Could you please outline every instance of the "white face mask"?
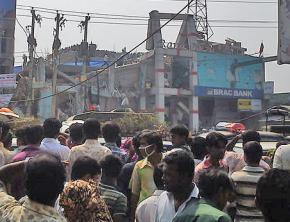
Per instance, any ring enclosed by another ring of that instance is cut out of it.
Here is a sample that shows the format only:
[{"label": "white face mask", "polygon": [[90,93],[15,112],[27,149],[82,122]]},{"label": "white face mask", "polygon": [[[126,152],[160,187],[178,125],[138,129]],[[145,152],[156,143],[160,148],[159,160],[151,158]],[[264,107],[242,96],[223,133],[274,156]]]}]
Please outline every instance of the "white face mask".
[{"label": "white face mask", "polygon": [[140,146],[139,149],[144,150],[145,154],[146,154],[145,158],[148,157],[152,156],[155,152],[154,148],[151,153],[148,153],[147,149],[153,145],[153,144],[150,145],[142,147],[144,146]]}]

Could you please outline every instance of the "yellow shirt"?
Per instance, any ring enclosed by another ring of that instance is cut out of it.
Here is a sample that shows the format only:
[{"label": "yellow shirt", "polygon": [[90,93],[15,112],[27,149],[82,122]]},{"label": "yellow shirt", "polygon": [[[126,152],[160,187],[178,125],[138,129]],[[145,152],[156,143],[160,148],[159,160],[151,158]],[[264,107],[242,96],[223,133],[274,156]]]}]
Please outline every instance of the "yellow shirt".
[{"label": "yellow shirt", "polygon": [[131,189],[133,194],[140,197],[138,203],[151,196],[157,188],[154,182],[153,178],[153,174],[154,168],[147,158],[144,159],[137,162],[134,168],[129,186]]}]

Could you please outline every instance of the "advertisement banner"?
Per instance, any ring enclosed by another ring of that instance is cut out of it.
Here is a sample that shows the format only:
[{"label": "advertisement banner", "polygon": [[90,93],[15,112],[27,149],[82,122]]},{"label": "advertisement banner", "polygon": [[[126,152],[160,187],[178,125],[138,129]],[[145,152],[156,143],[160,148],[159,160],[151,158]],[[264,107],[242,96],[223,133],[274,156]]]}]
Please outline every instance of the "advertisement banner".
[{"label": "advertisement banner", "polygon": [[0,74],[0,88],[15,88],[16,86],[16,74]]},{"label": "advertisement banner", "polygon": [[261,111],[262,109],[262,101],[258,99],[238,99],[238,110],[241,111]]},{"label": "advertisement banner", "polygon": [[259,99],[263,98],[263,91],[261,90],[257,90],[237,89],[223,88],[211,87],[197,86],[195,89],[195,94],[196,96],[205,97],[209,96],[212,97],[220,97],[231,98],[235,98],[240,99],[238,98],[253,99]]},{"label": "advertisement banner", "polygon": [[[263,85],[265,81],[265,75],[264,64],[261,58],[254,57],[246,55],[234,55],[217,53],[199,52],[197,53],[198,65],[197,69],[198,73],[198,85],[203,87],[224,88],[232,89],[255,90],[263,90]],[[239,63],[243,63],[243,66],[238,66]],[[257,64],[252,64],[253,62],[257,62]],[[249,62],[249,65],[244,63]]]},{"label": "advertisement banner", "polygon": [[290,21],[290,1],[288,0],[279,0],[278,13],[278,56],[277,60],[278,64],[290,64],[290,25],[289,27]]},{"label": "advertisement banner", "polygon": [[11,99],[13,95],[14,94],[0,94],[0,107],[4,107],[8,106]]}]

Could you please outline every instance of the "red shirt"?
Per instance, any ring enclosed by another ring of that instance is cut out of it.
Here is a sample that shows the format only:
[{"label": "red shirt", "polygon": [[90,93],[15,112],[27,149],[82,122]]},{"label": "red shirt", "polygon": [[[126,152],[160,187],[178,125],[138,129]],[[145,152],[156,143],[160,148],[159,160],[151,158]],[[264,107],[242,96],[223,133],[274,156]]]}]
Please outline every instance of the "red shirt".
[{"label": "red shirt", "polygon": [[[210,156],[206,156],[202,162],[198,164],[195,168],[194,182],[197,183],[200,175],[203,171],[212,169],[217,167],[213,166],[211,161]],[[228,167],[225,161],[224,160],[220,160],[219,163],[219,169],[223,170],[228,173]]]}]

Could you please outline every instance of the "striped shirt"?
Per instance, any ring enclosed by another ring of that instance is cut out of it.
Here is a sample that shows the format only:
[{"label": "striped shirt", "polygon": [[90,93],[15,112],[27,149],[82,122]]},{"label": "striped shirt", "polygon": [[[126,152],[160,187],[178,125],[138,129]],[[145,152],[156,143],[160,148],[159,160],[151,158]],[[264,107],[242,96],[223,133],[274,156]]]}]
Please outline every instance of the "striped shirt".
[{"label": "striped shirt", "polygon": [[127,197],[116,189],[115,187],[103,184],[104,183],[100,183],[99,186],[99,188],[101,196],[105,201],[108,207],[112,217],[115,215],[123,215],[125,216],[127,212]]},{"label": "striped shirt", "polygon": [[255,201],[256,189],[257,183],[260,178],[264,172],[263,168],[259,167],[254,167],[246,166],[240,171],[234,172],[231,176],[235,184],[236,193],[237,197],[236,201],[237,207],[237,212],[235,220],[237,222],[264,222],[263,216],[261,212],[256,208]]}]

